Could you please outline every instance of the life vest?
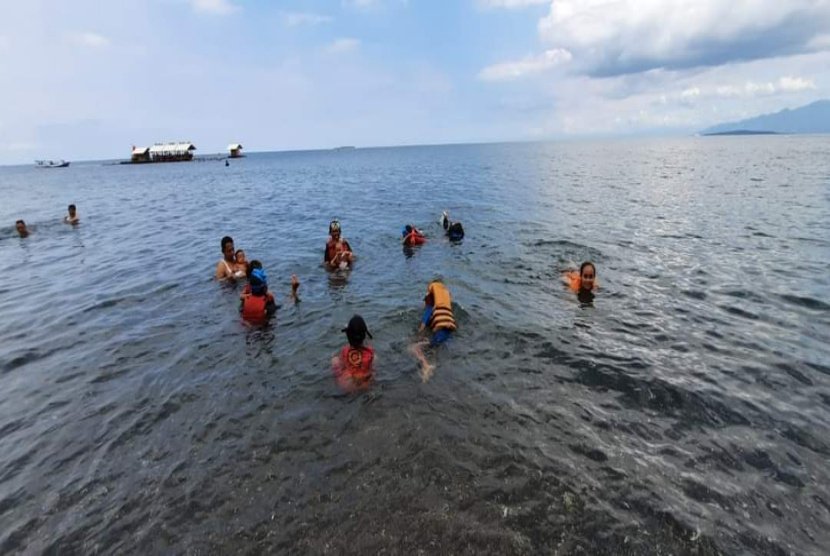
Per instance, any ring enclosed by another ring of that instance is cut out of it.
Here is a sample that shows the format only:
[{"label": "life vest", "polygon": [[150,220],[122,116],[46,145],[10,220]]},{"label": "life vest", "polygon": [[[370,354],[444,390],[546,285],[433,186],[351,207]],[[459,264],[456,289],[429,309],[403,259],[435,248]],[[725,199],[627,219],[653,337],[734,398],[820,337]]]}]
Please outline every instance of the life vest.
[{"label": "life vest", "polygon": [[248,295],[244,297],[242,304],[242,318],[247,321],[256,323],[263,322],[268,318],[266,307],[268,299],[265,295],[260,296]]},{"label": "life vest", "polygon": [[452,311],[451,297],[449,292],[445,286],[440,282],[435,281],[429,284],[427,297],[432,299],[433,309],[429,324],[431,329],[434,331],[441,329],[456,330],[456,325]]},{"label": "life vest", "polygon": [[404,237],[404,244],[409,246],[416,245],[420,245],[425,243],[426,239],[424,235],[420,234],[416,230],[412,229],[414,230]]},{"label": "life vest", "polygon": [[[581,284],[581,277],[579,271],[571,270],[566,273],[566,277],[568,288],[575,293],[579,293],[582,289]],[[593,285],[592,290],[596,290],[599,287],[598,280],[595,278]]]},{"label": "life vest", "polygon": [[357,348],[348,345],[342,348],[339,358],[339,367],[336,371],[336,378],[339,386],[344,389],[348,390],[367,386],[373,375],[373,367],[374,349],[368,346],[364,346]]}]

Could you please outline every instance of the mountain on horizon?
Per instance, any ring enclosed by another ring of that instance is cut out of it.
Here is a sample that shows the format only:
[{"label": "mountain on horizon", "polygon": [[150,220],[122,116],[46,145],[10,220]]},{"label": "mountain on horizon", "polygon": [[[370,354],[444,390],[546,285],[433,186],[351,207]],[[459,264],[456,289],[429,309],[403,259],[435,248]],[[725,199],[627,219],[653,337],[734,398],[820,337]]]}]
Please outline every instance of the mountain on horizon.
[{"label": "mountain on horizon", "polygon": [[703,130],[700,134],[722,134],[730,132],[771,132],[789,134],[830,133],[830,100],[820,100],[795,109],[785,109],[778,112],[759,116],[735,122],[719,124]]}]

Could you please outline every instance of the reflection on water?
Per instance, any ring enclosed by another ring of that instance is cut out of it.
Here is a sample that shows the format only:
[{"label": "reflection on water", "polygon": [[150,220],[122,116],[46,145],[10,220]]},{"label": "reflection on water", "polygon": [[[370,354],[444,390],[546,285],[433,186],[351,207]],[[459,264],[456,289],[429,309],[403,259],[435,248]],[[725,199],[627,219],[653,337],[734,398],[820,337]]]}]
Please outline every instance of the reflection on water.
[{"label": "reflection on water", "polygon": [[[252,155],[227,168],[220,163],[132,166],[77,165],[60,174],[0,167],[0,223],[24,218],[36,231],[23,241],[6,224],[0,231],[0,389],[0,545],[3,553],[271,553],[378,552],[660,554],[823,554],[830,545],[830,382],[830,203],[826,194],[830,147],[826,138],[765,137],[564,144],[487,145]],[[218,286],[210,277],[225,234],[266,266],[281,307],[267,327],[247,328],[239,317],[239,288]],[[426,284],[437,277],[451,288],[458,330],[451,343],[429,354],[437,369],[426,384],[407,348],[415,339]],[[341,329],[354,313],[363,315],[374,335],[376,382],[368,392],[345,394],[336,387],[329,364],[344,340]],[[331,217],[338,216],[359,259],[351,271],[329,273],[319,264]],[[596,293],[575,295],[560,283],[560,270],[582,260],[594,260],[603,285]],[[399,223],[412,221],[433,239],[400,255]],[[443,209],[464,222],[465,239],[451,244],[435,218]],[[68,203],[76,202],[85,222],[74,230],[59,222]],[[293,273],[300,277],[302,304],[286,302]],[[401,204],[400,192],[415,188],[421,201]]]}]

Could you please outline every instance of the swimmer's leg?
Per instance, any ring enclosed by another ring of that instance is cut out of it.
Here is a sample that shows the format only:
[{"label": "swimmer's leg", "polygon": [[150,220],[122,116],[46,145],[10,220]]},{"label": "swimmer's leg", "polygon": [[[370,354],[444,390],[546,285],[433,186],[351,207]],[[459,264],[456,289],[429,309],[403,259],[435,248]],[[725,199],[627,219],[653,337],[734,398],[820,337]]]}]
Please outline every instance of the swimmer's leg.
[{"label": "swimmer's leg", "polygon": [[431,377],[435,369],[435,365],[430,364],[423,352],[425,347],[429,344],[429,340],[422,340],[413,344],[409,347],[409,351],[419,362],[421,366],[420,369],[420,375],[423,383],[427,382]]}]

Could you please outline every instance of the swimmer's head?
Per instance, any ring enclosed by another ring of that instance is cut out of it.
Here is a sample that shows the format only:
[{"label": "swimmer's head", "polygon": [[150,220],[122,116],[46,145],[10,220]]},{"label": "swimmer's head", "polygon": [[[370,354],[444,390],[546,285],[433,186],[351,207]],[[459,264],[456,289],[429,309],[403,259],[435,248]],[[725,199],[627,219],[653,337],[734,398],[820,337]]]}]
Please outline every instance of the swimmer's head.
[{"label": "swimmer's head", "polygon": [[592,290],[593,288],[596,277],[596,270],[595,266],[592,262],[586,261],[581,264],[579,273],[580,275],[580,289],[588,291]]},{"label": "swimmer's head", "polygon": [[251,288],[251,293],[256,296],[264,295],[267,291],[267,276],[260,262],[254,259],[248,267],[248,274],[249,284]]},{"label": "swimmer's head", "polygon": [[68,212],[70,217],[74,217],[76,214],[76,208],[75,204],[70,204],[68,207]]},{"label": "swimmer's head", "polygon": [[242,264],[246,263],[246,259],[245,255],[244,250],[240,249],[235,252],[235,259],[237,264]]},{"label": "swimmer's head", "polygon": [[20,219],[21,220],[17,220],[15,226],[18,233],[21,237],[24,237],[29,234],[25,223],[24,220]]},{"label": "swimmer's head", "polygon": [[329,228],[329,234],[335,239],[340,236],[341,232],[341,227],[340,222],[336,219],[331,221]]},{"label": "swimmer's head", "polygon": [[224,236],[221,241],[221,249],[225,259],[229,260],[233,260],[234,254],[234,244],[233,239],[229,236]]},{"label": "swimmer's head", "polygon": [[370,333],[364,320],[360,315],[354,315],[350,320],[346,328],[341,330],[346,333],[350,346],[354,348],[361,347],[367,335],[371,338],[374,336]]}]

